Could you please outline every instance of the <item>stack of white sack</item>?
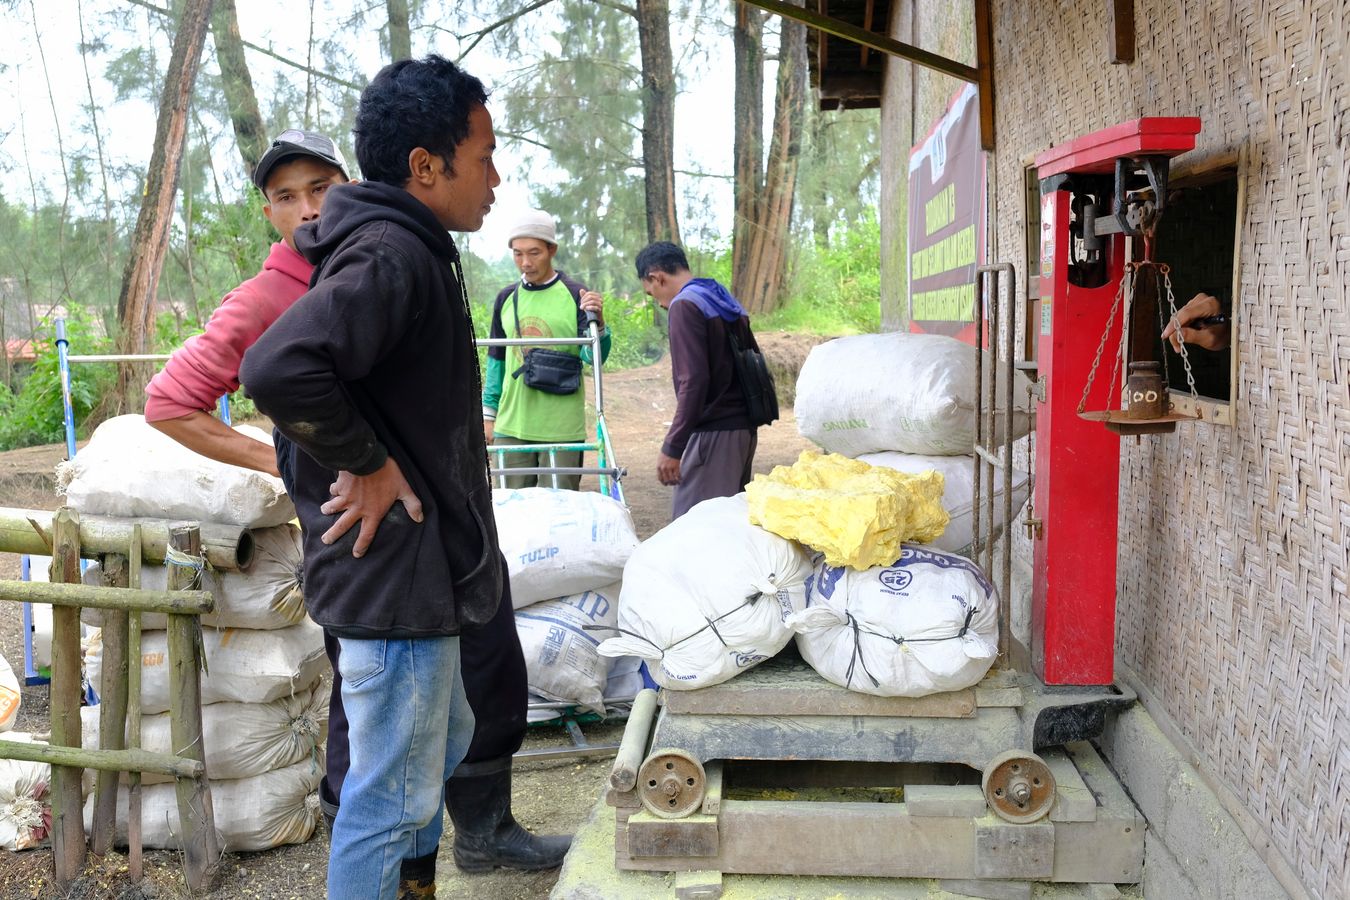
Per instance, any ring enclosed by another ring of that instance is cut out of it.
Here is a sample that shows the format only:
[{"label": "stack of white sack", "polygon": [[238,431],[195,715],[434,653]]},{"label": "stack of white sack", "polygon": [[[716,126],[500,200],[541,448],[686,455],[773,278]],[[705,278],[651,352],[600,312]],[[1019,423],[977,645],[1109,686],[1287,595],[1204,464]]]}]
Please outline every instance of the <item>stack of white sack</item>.
[{"label": "stack of white sack", "polygon": [[[202,707],[205,762],[211,786],[216,830],[231,851],[258,850],[306,840],[313,832],[316,797],[311,797],[322,775],[322,749],[327,731],[329,690],[316,684],[316,688],[264,704],[216,703]],[[174,785],[168,776],[146,773],[142,776],[144,809],[164,809],[158,821],[144,818],[147,846],[177,847],[178,818]],[[174,753],[168,713],[143,718],[140,747],[153,752]],[[82,708],[83,741],[85,747],[98,747],[100,706]],[[118,840],[125,840],[126,813],[124,800],[119,800]],[[92,828],[92,801],[85,808],[86,827]]]},{"label": "stack of white sack", "polygon": [[[254,560],[245,571],[202,571],[201,587],[214,595],[215,611],[201,617],[204,669],[201,678],[204,729],[202,741],[221,846],[230,851],[258,850],[309,839],[319,819],[316,790],[323,773],[322,748],[326,736],[328,692],[318,685],[327,667],[322,630],[307,617],[303,603],[300,530],[288,521],[296,514],[279,478],[211,461],[190,451],[148,426],[140,416],[123,416],[104,422],[77,456],[58,468],[58,479],[71,505],[84,514],[166,518],[250,527],[255,544]],[[141,670],[142,746],[173,753],[168,717],[170,675],[166,616],[142,616]],[[173,786],[147,778],[143,802],[144,843],[149,847],[178,847],[178,823]],[[96,691],[102,691],[103,640],[94,638],[85,653],[86,676]],[[140,571],[143,589],[165,589],[170,578],[167,566],[146,566]],[[99,744],[99,707],[82,712],[87,747]],[[99,584],[104,575],[96,564],[86,571],[85,582]],[[236,430],[269,443],[268,434],[243,425]],[[119,840],[125,836],[125,802],[119,802]],[[101,614],[92,611],[86,620],[101,623]]]},{"label": "stack of white sack", "polygon": [[507,563],[517,628],[524,653],[530,692],[545,700],[578,705],[603,714],[608,679],[611,661],[596,651],[616,622],[620,578],[638,540],[629,510],[620,501],[599,493],[542,488],[494,489],[493,496],[499,541]]},{"label": "stack of white sack", "polygon": [[[29,849],[40,845],[49,835],[52,823],[50,788],[50,766],[46,763],[7,759],[0,759],[0,848],[11,851]],[[5,740],[21,743],[42,744],[46,742],[23,732],[12,732],[5,735]]]},{"label": "stack of white sack", "polygon": [[[956,553],[968,553],[973,537],[974,448],[976,425],[976,352],[969,344],[944,336],[897,332],[839,338],[813,347],[798,376],[794,411],[800,433],[828,451],[914,474],[936,468],[945,478],[943,505],[951,517],[947,530],[932,546]],[[1012,411],[1005,408],[1003,388],[998,393],[993,436],[986,436],[986,444],[999,444],[1010,421],[1013,440],[1025,436],[1030,429],[1032,409],[1027,378],[1018,371],[1014,376]],[[1004,479],[1000,470],[994,475],[994,529],[1004,524]],[[1026,500],[1028,475],[1014,470],[1012,484],[1014,517]],[[986,385],[994,370],[987,352],[982,357]]]},{"label": "stack of white sack", "polygon": [[[298,624],[271,630],[203,627],[202,632],[206,669],[201,676],[202,703],[267,703],[298,694],[314,686],[329,666],[324,650],[322,629],[305,616]],[[142,633],[142,709],[147,716],[169,710],[170,671],[166,630],[147,630]],[[85,657],[86,677],[95,690],[100,690],[102,669],[102,640],[92,640]]]},{"label": "stack of white sack", "polygon": [[605,640],[599,648],[603,656],[640,656],[646,661],[652,678],[663,687],[682,691],[721,683],[779,652],[793,636],[786,619],[805,607],[805,581],[812,571],[808,555],[801,546],[750,523],[745,494],[704,501],[637,547],[625,569],[618,614],[618,636]]},{"label": "stack of white sack", "polygon": [[[203,745],[212,794],[215,826],[223,848],[232,851],[254,851],[310,839],[320,818],[316,792],[323,773],[323,744],[326,739],[329,692],[319,682],[329,666],[324,651],[322,629],[306,617],[298,624],[274,630],[202,628],[206,671],[201,674]],[[145,631],[142,636],[142,747],[171,753],[169,713],[170,672],[166,631]],[[144,845],[156,848],[179,848],[179,827],[173,784],[147,784],[143,794]],[[101,685],[102,640],[91,641],[85,660],[87,678],[96,688]],[[99,705],[82,711],[86,747],[99,745]],[[126,807],[124,793],[119,799],[116,841],[126,840]],[[92,796],[84,809],[87,822],[92,822]]]},{"label": "stack of white sack", "polygon": [[896,563],[864,570],[832,567],[820,562],[807,583],[806,608],[788,619],[803,658],[827,680],[853,690],[881,696],[919,697],[938,692],[960,690],[979,682],[997,656],[998,626],[998,595],[981,570],[967,559],[926,546],[904,545]]}]

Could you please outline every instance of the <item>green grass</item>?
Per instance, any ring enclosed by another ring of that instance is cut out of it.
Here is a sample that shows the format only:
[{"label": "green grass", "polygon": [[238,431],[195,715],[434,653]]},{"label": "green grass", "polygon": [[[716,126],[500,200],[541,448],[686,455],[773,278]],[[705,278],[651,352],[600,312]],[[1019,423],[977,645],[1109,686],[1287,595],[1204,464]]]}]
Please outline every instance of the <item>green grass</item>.
[{"label": "green grass", "polygon": [[874,215],[842,233],[829,247],[822,248],[810,243],[803,246],[790,277],[784,302],[776,311],[756,319],[756,330],[775,330],[823,335],[874,333],[880,330],[879,224]]}]

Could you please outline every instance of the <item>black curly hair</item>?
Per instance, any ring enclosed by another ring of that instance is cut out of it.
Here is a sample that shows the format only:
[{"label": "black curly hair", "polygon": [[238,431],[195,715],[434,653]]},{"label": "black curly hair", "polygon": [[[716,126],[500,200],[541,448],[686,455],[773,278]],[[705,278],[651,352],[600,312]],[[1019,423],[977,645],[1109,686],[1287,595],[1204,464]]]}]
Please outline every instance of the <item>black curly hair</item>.
[{"label": "black curly hair", "polygon": [[411,150],[421,147],[442,158],[450,175],[456,148],[468,136],[470,114],[475,105],[486,105],[487,93],[481,81],[441,56],[434,54],[420,60],[400,60],[384,67],[361,93],[354,129],[356,155],[364,179],[403,187],[411,177],[408,161]]}]

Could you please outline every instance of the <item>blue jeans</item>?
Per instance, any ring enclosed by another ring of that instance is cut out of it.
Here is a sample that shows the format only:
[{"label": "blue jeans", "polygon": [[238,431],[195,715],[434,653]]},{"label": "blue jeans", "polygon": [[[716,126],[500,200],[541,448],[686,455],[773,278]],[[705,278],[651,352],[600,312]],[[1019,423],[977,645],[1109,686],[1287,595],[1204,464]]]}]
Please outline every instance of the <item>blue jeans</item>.
[{"label": "blue jeans", "polygon": [[464,756],[474,733],[474,719],[463,688],[458,637],[373,640],[340,638],[339,670],[343,680],[341,694],[349,725],[350,766],[342,789],[341,804],[331,837],[327,896],[333,900],[371,900],[397,897],[400,864],[405,857],[426,856],[438,846],[442,832],[443,784]]}]

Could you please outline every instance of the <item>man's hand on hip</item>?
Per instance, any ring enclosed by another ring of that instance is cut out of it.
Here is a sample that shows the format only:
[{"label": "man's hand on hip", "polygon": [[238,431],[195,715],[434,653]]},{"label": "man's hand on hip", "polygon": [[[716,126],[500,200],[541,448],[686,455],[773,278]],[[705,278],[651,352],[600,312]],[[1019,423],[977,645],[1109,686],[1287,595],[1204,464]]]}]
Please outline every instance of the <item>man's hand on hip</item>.
[{"label": "man's hand on hip", "polygon": [[677,485],[680,481],[680,460],[658,452],[657,479],[664,485]]},{"label": "man's hand on hip", "polygon": [[402,502],[412,521],[419,523],[423,521],[422,505],[391,456],[380,469],[370,475],[357,476],[345,471],[339,472],[337,479],[330,487],[332,498],[321,507],[320,511],[326,515],[341,514],[338,519],[320,538],[324,544],[333,544],[359,522],[360,530],[353,548],[353,557],[361,558],[371,544],[382,520],[396,502]]}]

